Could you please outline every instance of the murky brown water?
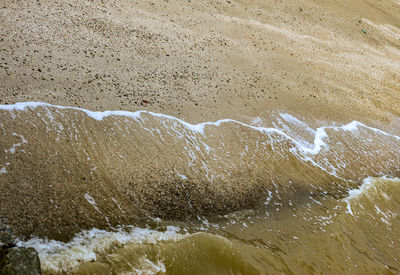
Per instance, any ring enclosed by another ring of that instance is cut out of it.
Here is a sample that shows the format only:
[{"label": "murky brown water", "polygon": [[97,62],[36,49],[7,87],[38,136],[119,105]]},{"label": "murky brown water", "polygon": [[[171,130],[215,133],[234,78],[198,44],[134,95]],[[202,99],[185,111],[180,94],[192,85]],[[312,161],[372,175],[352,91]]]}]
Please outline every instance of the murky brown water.
[{"label": "murky brown water", "polygon": [[1,107],[0,194],[0,212],[7,217],[24,245],[34,246],[40,253],[43,271],[47,273],[111,274],[247,274],[284,273],[354,273],[371,274],[400,272],[399,249],[400,153],[400,137],[354,121],[345,125],[314,122],[314,127],[288,114],[282,113],[270,118],[255,118],[247,124],[229,119],[193,125],[173,117],[147,112],[91,112],[86,110],[39,104],[26,103]]},{"label": "murky brown water", "polygon": [[265,274],[275,273],[296,274],[320,273],[329,274],[355,273],[360,274],[399,274],[400,221],[398,216],[400,212],[400,179],[368,178],[354,194],[344,199],[336,199],[328,195],[324,195],[299,201],[290,201],[289,204],[272,203],[272,207],[256,211],[243,211],[208,220],[204,218],[197,223],[176,223],[156,221],[146,229],[134,227],[121,230],[117,233],[93,230],[73,240],[67,245],[58,246],[54,243],[36,240],[29,243],[40,250],[42,254],[42,264],[46,274],[60,273],[55,270],[67,270],[77,274]]}]

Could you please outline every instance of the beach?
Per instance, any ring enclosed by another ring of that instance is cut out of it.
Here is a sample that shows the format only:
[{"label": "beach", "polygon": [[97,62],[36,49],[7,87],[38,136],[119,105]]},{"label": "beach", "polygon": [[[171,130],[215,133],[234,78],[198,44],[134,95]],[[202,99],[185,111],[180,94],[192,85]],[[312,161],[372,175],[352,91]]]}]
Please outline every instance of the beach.
[{"label": "beach", "polygon": [[400,266],[395,254],[400,234],[398,229],[400,161],[400,3],[396,1],[225,1],[131,1],[125,0],[103,1],[48,0],[22,1],[5,0],[0,5],[0,215],[0,247],[33,247],[39,254],[43,274],[226,274],[252,274],[304,272],[343,273],[368,273],[399,272]]},{"label": "beach", "polygon": [[208,121],[224,118],[245,120],[283,110],[310,119],[346,122],[354,120],[390,122],[398,114],[399,98],[399,4],[394,1],[375,2],[367,1],[324,3],[259,1],[243,2],[217,1],[213,2],[173,1],[154,2],[146,1],[133,2],[129,1],[29,1],[22,3],[5,0],[1,8],[1,78],[0,105],[24,101],[40,101],[58,105],[75,106],[93,110],[119,110],[134,111],[143,109],[172,115],[194,122]]}]

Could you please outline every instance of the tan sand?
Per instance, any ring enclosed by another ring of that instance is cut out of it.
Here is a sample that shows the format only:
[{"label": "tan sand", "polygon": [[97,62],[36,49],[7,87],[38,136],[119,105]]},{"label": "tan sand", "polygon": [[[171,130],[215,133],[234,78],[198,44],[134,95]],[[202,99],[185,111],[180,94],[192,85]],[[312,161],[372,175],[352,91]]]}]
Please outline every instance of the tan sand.
[{"label": "tan sand", "polygon": [[387,121],[400,114],[400,5],[398,1],[308,1],[185,1],[181,0],[159,1],[131,1],[125,0],[103,1],[45,0],[16,1],[4,0],[0,7],[0,104],[9,104],[21,101],[42,101],[60,105],[78,106],[94,110],[136,110],[143,109],[170,114],[195,122],[228,117],[244,121],[276,111],[283,111],[309,118],[339,121],[359,120],[364,121]]}]

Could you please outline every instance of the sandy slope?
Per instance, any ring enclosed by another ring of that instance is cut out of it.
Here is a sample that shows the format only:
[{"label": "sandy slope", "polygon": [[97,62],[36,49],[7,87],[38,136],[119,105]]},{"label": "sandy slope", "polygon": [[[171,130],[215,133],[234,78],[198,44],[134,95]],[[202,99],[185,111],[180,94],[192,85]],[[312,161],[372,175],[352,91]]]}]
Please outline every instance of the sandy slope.
[{"label": "sandy slope", "polygon": [[366,0],[313,1],[309,0],[295,1],[185,1],[181,0],[157,1],[137,1],[123,0],[103,1],[45,0],[16,1],[4,0],[0,6],[0,104],[8,104],[20,101],[45,101],[53,104],[78,106],[96,110],[115,109],[132,110],[145,109],[175,115],[191,121],[214,120],[225,116],[246,121],[258,116],[268,116],[270,112],[283,110],[302,117],[342,121],[353,119],[387,121],[400,112],[400,2],[391,0],[379,1]]}]

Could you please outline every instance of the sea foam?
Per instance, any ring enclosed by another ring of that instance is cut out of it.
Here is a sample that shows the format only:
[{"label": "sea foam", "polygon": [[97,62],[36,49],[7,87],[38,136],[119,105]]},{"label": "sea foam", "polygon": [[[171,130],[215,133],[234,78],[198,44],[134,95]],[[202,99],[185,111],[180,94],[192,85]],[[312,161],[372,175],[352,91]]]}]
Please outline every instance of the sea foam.
[{"label": "sea foam", "polygon": [[[204,130],[206,126],[213,126],[217,127],[225,123],[232,123],[264,133],[275,133],[280,135],[293,142],[299,149],[305,153],[314,155],[320,152],[321,148],[328,145],[323,140],[329,136],[326,132],[327,129],[332,129],[338,131],[349,131],[351,132],[359,130],[359,128],[364,128],[372,131],[395,139],[400,141],[400,137],[388,133],[376,128],[370,127],[358,121],[353,121],[347,124],[340,126],[323,126],[314,130],[310,128],[309,130],[313,130],[315,133],[314,140],[312,149],[303,145],[283,131],[276,128],[270,128],[258,126],[254,126],[232,119],[221,119],[213,122],[211,121],[203,122],[196,124],[192,124],[174,116],[142,110],[134,112],[118,110],[114,111],[93,111],[77,107],[62,106],[49,104],[42,102],[20,102],[12,105],[0,105],[0,110],[17,111],[23,111],[29,109],[35,109],[39,107],[48,107],[66,110],[67,109],[80,111],[92,118],[99,121],[111,116],[121,116],[138,120],[141,116],[141,114],[147,114],[154,117],[174,121],[180,124],[190,131],[197,133],[204,134]],[[293,116],[283,113],[280,115],[287,120],[291,120],[297,123],[305,124]]]},{"label": "sea foam", "polygon": [[[72,240],[67,243],[54,240],[50,240],[37,238],[33,238],[27,241],[19,241],[17,245],[23,247],[33,247],[38,251],[41,262],[42,269],[51,272],[61,272],[70,271],[77,267],[84,262],[95,261],[100,255],[113,248],[120,247],[126,244],[155,244],[162,241],[176,242],[190,235],[189,233],[180,233],[180,228],[173,226],[167,226],[165,231],[160,231],[136,227],[122,227],[113,232],[103,230],[95,229],[84,231],[76,235]],[[163,270],[162,263],[152,263],[152,267],[157,266]]]}]

